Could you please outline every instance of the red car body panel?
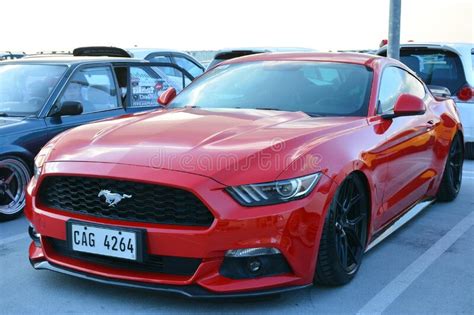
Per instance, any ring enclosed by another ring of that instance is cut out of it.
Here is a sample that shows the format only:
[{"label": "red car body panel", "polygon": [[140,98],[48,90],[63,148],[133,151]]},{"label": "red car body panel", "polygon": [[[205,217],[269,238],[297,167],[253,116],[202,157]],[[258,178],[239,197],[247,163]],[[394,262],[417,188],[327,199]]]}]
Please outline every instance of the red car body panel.
[{"label": "red car body panel", "polygon": [[[45,260],[71,270],[114,279],[182,286],[196,284],[214,293],[244,292],[279,287],[311,284],[313,280],[324,218],[338,185],[349,174],[356,171],[363,173],[370,191],[371,214],[368,240],[418,201],[434,197],[439,187],[451,141],[456,133],[463,131],[453,101],[435,99],[428,93],[426,100],[427,112],[421,115],[384,119],[375,113],[381,72],[390,64],[408,70],[405,66],[391,59],[355,54],[260,54],[228,61],[221,64],[265,60],[299,60],[364,64],[374,72],[368,117],[331,117],[312,118],[303,113],[249,110],[226,110],[180,109],[133,115],[80,127],[65,133],[51,142],[54,147],[38,180],[33,179],[28,188],[26,215],[41,236],[42,248],[30,245],[30,258],[33,262]],[[47,208],[37,198],[38,189],[45,177],[52,175],[75,175],[135,181],[176,187],[193,192],[209,209],[216,218],[209,228],[127,222],[80,215]],[[71,219],[120,227],[138,227],[146,230],[146,244],[150,254],[202,258],[202,262],[193,277],[185,277],[109,268],[57,255],[48,243],[48,238],[66,240],[66,222]],[[297,177],[322,171],[321,181],[308,197],[283,204],[255,207],[243,207],[223,189],[228,186],[266,182]],[[273,247],[279,249],[290,265],[292,272],[288,274],[250,279],[235,280],[220,276],[219,269],[227,249]],[[235,158],[229,163],[215,163],[227,153]],[[263,172],[259,162],[266,158],[266,167]]]}]

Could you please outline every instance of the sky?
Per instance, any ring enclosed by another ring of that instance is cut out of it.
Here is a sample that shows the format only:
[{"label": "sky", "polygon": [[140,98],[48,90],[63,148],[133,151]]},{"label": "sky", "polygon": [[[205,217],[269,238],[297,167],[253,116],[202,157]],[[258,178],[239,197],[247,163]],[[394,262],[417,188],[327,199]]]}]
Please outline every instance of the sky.
[{"label": "sky", "polygon": [[[96,45],[117,46],[121,47],[166,48],[185,50],[213,50],[231,47],[271,46],[302,47],[324,50],[377,48],[381,40],[388,37],[389,0],[244,0],[234,1],[200,0],[152,0],[148,1],[142,0],[82,0],[78,1],[58,0],[23,0],[3,2],[0,7],[0,51],[25,51],[31,54],[38,51],[69,50],[81,46]],[[474,42],[474,0],[402,0],[401,40],[428,41]]]}]

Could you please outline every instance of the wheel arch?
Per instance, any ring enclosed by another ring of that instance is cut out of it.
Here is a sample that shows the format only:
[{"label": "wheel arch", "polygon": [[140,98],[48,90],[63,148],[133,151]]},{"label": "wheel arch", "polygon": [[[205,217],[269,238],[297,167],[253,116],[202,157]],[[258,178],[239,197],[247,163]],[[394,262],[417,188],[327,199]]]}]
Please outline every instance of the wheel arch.
[{"label": "wheel arch", "polygon": [[20,159],[26,163],[31,173],[33,171],[34,161],[34,155],[29,151],[21,147],[11,146],[7,146],[1,149],[0,152],[0,157],[11,156],[16,157]]},{"label": "wheel arch", "polygon": [[368,204],[367,215],[368,222],[367,225],[367,241],[371,240],[370,239],[370,232],[371,230],[373,206],[371,185],[367,176],[363,171],[359,170],[354,170],[354,171],[346,175],[348,176],[352,174],[356,175],[357,176],[361,179],[364,184],[365,189],[367,196],[366,196]]},{"label": "wheel arch", "polygon": [[[464,135],[462,130],[460,129],[458,129],[455,134],[455,135],[459,135],[461,138],[462,143],[465,144],[464,139]],[[453,138],[454,140],[454,137]],[[464,151],[464,148],[463,149]]]}]

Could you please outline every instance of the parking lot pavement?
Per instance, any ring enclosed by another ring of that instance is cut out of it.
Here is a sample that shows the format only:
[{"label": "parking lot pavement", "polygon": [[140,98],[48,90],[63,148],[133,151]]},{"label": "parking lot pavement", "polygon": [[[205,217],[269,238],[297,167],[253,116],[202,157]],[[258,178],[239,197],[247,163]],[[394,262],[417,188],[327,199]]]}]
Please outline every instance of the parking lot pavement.
[{"label": "parking lot pavement", "polygon": [[394,314],[474,314],[474,247],[472,243],[474,239],[474,160],[465,163],[463,187],[456,201],[449,203],[435,203],[393,235],[367,253],[360,271],[354,281],[343,287],[332,288],[316,287],[268,298],[231,300],[193,300],[141,290],[120,288],[86,281],[46,271],[35,271],[30,267],[27,257],[28,240],[25,232],[27,225],[25,218],[6,223],[0,223],[0,314],[47,313],[191,313],[272,313],[325,314],[329,313],[344,314],[369,314],[373,313]]}]

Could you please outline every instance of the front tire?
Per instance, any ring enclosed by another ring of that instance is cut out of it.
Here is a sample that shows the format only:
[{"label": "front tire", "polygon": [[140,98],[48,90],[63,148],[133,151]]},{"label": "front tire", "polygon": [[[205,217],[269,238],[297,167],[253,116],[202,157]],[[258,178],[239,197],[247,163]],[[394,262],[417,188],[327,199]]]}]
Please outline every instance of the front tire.
[{"label": "front tire", "polygon": [[25,206],[25,189],[31,177],[29,169],[26,163],[22,160],[16,157],[10,156],[0,157],[0,222],[15,219],[21,215]]},{"label": "front tire", "polygon": [[315,282],[320,284],[333,286],[346,284],[351,281],[359,269],[365,249],[367,238],[368,215],[370,212],[369,207],[369,203],[365,185],[362,179],[356,174],[351,174],[344,180],[338,188],[332,201],[325,220],[320,245],[315,277]]},{"label": "front tire", "polygon": [[446,202],[454,200],[457,196],[460,190],[462,181],[462,171],[464,158],[463,153],[463,143],[461,137],[458,135],[456,135],[453,140],[450,147],[441,184],[436,198],[440,201]]}]

